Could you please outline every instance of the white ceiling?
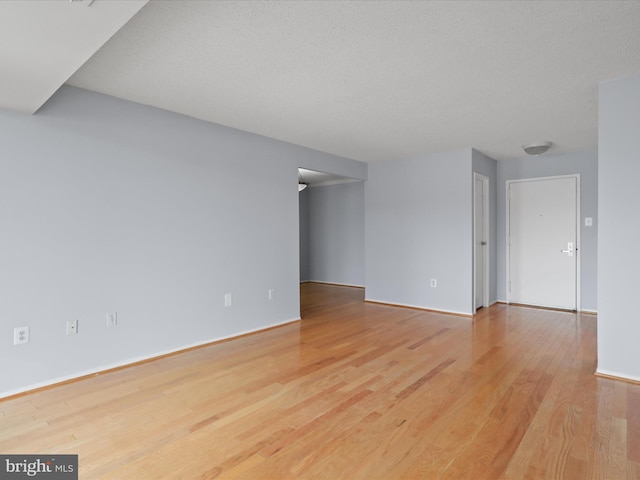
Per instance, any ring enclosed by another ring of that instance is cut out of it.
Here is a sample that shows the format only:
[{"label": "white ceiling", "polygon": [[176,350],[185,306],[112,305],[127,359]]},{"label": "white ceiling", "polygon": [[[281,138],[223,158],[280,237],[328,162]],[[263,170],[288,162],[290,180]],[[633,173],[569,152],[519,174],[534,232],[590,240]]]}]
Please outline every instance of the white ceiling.
[{"label": "white ceiling", "polygon": [[[640,72],[640,1],[264,1],[162,1],[151,1],[67,81],[76,86],[363,161],[381,161],[471,146],[499,160],[523,156],[521,145],[543,140],[554,141],[553,154],[597,147],[597,82]],[[14,32],[1,43],[0,54],[25,30],[37,37],[38,26],[48,18],[45,9],[25,18],[16,18]],[[105,3],[130,3],[96,0],[89,11]],[[0,66],[10,72],[17,68],[3,60]],[[89,31],[75,37],[80,44]]]},{"label": "white ceiling", "polygon": [[123,25],[146,4],[148,0],[117,1],[113,2],[85,0],[66,1],[34,0],[28,1],[2,0],[0,4],[0,107],[28,113],[36,112],[82,64],[87,60]]}]

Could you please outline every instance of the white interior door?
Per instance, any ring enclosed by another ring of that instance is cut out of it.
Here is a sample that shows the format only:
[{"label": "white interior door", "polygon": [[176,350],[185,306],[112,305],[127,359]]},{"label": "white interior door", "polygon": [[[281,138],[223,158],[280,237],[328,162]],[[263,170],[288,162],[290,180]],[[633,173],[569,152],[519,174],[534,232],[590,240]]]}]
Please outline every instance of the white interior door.
[{"label": "white interior door", "polygon": [[573,310],[577,310],[578,227],[578,203],[579,185],[577,176],[519,181],[512,181],[508,183],[509,221],[508,237],[509,255],[508,298],[509,302]]},{"label": "white interior door", "polygon": [[484,306],[488,306],[488,178],[478,174],[474,174],[474,257],[475,261],[474,272],[474,304],[476,309]]}]

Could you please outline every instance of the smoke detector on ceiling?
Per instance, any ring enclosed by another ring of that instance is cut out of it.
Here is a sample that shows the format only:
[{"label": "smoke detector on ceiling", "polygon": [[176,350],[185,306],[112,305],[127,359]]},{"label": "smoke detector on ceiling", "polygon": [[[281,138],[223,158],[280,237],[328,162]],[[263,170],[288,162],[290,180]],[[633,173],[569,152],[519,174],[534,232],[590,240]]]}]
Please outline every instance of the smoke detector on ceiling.
[{"label": "smoke detector on ceiling", "polygon": [[552,142],[547,141],[545,142],[541,142],[522,146],[526,154],[537,156],[546,153],[552,145]]}]

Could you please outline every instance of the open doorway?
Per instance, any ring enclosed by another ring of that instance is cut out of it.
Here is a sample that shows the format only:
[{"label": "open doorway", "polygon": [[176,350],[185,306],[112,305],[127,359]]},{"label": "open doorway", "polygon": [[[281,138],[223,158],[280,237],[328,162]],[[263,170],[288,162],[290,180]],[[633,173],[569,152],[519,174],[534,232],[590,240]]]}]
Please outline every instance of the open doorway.
[{"label": "open doorway", "polygon": [[[299,183],[306,184],[304,189],[299,188],[299,202],[300,280],[301,284],[314,283],[355,287],[364,290],[364,181],[305,169],[298,169]],[[301,314],[305,311],[304,301],[306,297],[300,294]]]}]

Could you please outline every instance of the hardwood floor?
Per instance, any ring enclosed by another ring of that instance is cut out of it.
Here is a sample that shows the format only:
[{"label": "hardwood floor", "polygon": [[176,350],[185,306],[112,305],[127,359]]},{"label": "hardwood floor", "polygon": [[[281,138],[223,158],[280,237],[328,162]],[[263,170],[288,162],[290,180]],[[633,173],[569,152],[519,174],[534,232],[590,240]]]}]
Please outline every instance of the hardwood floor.
[{"label": "hardwood floor", "polygon": [[0,402],[0,453],[79,453],[80,478],[120,480],[151,479],[400,479],[640,479],[640,386],[593,376],[596,365],[596,316],[501,305],[481,310],[474,319],[363,302],[362,289],[305,283],[301,288],[303,321]]}]

